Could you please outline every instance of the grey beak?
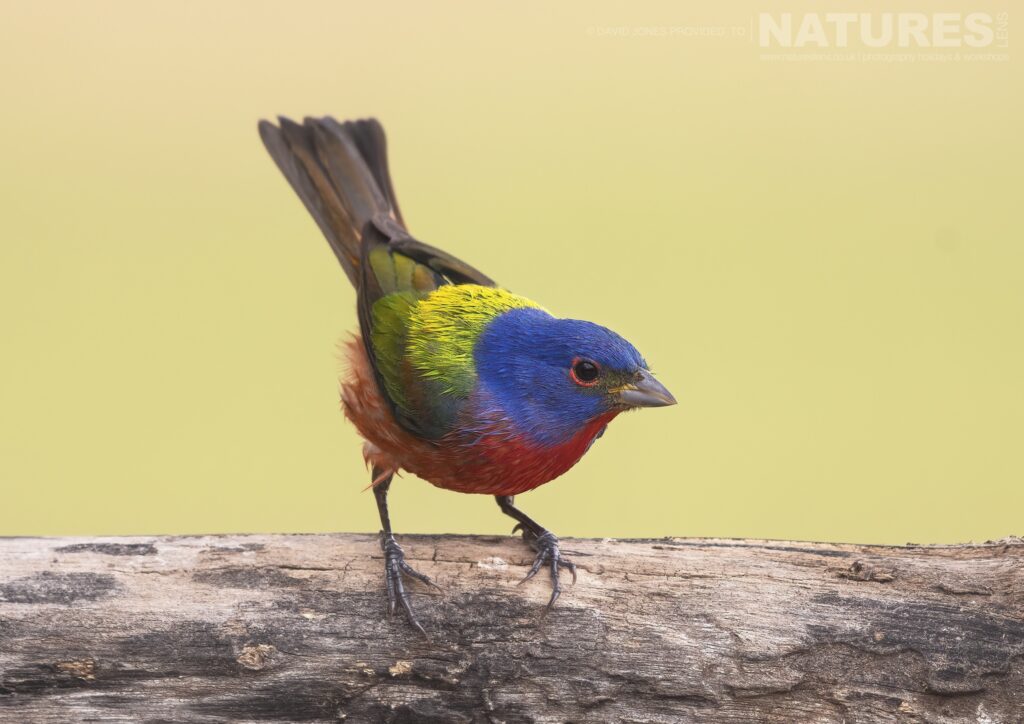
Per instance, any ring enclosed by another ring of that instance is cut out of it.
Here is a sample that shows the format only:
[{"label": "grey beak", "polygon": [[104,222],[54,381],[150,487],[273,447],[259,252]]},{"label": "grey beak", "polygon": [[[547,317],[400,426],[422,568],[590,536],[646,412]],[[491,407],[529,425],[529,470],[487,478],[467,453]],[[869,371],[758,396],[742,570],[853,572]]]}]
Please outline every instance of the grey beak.
[{"label": "grey beak", "polygon": [[630,407],[656,407],[673,405],[677,402],[673,395],[647,370],[640,370],[639,379],[615,393],[620,403]]}]

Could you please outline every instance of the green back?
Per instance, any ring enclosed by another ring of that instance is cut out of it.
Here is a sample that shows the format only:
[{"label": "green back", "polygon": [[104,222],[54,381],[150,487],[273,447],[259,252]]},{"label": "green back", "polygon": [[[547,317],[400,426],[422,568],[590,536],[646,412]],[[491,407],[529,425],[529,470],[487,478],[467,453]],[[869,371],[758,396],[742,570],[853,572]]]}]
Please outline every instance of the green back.
[{"label": "green back", "polygon": [[436,439],[450,430],[461,402],[467,398],[477,382],[472,349],[488,323],[503,312],[516,308],[539,307],[531,301],[496,287],[473,284],[451,284],[427,267],[381,244],[367,253],[369,268],[380,288],[380,294],[369,308],[368,345],[378,376],[400,422],[409,429],[424,437]]}]

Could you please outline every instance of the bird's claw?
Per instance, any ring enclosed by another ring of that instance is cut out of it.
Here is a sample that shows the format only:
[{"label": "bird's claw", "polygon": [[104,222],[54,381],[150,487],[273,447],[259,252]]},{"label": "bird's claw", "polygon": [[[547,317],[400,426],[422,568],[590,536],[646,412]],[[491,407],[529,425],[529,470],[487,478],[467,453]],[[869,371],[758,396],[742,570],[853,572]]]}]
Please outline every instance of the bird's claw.
[{"label": "bird's claw", "polygon": [[513,533],[518,529],[523,531],[524,540],[536,550],[537,554],[530,569],[519,584],[526,582],[536,575],[543,566],[549,565],[552,587],[552,594],[546,608],[546,612],[553,607],[561,592],[561,587],[559,575],[561,567],[569,570],[572,575],[574,585],[577,579],[576,565],[570,561],[562,558],[557,537],[549,531],[544,530],[538,535],[521,525],[517,525]]},{"label": "bird's claw", "polygon": [[388,613],[389,617],[394,615],[398,606],[401,605],[407,619],[412,626],[426,637],[426,631],[416,618],[403,582],[403,574],[440,590],[439,586],[429,577],[415,570],[404,560],[404,552],[392,536],[387,536],[382,539],[381,544],[385,559],[385,577],[388,600]]}]

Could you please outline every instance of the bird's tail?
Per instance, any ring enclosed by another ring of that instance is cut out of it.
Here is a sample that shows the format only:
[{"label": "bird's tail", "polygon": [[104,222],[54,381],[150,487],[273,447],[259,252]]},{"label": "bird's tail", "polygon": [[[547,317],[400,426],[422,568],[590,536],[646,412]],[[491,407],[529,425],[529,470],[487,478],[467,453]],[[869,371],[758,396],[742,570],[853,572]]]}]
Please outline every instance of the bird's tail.
[{"label": "bird's tail", "polygon": [[266,120],[259,122],[259,134],[270,154],[321,229],[352,283],[358,287],[362,237],[367,224],[376,216],[385,215],[404,227],[388,171],[385,133],[375,118],[340,123],[333,118],[306,118],[301,125],[281,116],[278,126]]}]

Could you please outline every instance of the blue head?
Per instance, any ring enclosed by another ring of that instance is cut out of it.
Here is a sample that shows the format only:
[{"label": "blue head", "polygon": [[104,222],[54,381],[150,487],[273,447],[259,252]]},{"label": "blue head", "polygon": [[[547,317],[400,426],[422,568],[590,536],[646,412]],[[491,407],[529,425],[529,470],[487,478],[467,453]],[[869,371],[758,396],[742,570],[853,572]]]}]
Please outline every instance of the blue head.
[{"label": "blue head", "polygon": [[590,422],[611,413],[633,408],[675,404],[674,398],[650,373],[642,356],[628,341],[605,327],[586,321],[554,318],[540,309],[522,308],[506,312],[495,318],[484,330],[473,349],[478,380],[489,402],[494,405],[526,435],[544,445],[556,445],[569,439]]}]

